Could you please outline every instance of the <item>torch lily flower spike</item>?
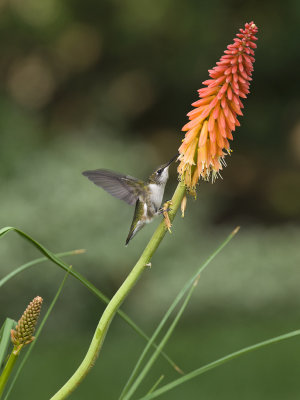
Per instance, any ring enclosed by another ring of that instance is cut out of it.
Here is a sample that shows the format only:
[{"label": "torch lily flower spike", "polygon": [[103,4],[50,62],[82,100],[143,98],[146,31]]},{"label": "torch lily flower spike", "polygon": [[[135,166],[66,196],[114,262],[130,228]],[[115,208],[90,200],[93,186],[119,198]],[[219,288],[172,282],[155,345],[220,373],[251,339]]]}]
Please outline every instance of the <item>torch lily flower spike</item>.
[{"label": "torch lily flower spike", "polygon": [[31,343],[34,339],[33,335],[38,318],[39,317],[43,300],[40,296],[36,296],[30,303],[24,312],[17,324],[15,328],[11,330],[11,338],[12,342],[19,350],[25,345]]},{"label": "torch lily flower spike", "polygon": [[200,99],[192,104],[195,108],[187,114],[190,120],[182,129],[186,134],[179,149],[180,153],[178,171],[183,179],[188,190],[194,194],[196,186],[200,178],[214,181],[225,164],[225,155],[231,153],[229,141],[233,139],[232,133],[236,126],[240,126],[237,116],[243,115],[242,111],[243,105],[240,98],[246,98],[248,93],[253,69],[255,43],[256,39],[255,35],[258,30],[254,22],[245,23],[244,29],[240,29],[233,43],[228,46],[220,60],[214,68],[209,71],[210,79],[203,82],[207,87],[198,90]]}]

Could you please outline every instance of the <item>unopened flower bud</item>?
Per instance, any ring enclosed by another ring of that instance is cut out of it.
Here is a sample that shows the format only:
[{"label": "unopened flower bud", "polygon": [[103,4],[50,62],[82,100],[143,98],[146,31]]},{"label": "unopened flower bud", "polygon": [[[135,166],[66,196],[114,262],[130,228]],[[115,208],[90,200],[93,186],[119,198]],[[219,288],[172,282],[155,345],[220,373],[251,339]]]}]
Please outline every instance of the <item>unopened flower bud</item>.
[{"label": "unopened flower bud", "polygon": [[33,341],[34,337],[33,335],[35,328],[40,312],[43,300],[39,295],[32,300],[28,306],[14,329],[11,330],[11,337],[12,343],[16,346],[25,345]]}]

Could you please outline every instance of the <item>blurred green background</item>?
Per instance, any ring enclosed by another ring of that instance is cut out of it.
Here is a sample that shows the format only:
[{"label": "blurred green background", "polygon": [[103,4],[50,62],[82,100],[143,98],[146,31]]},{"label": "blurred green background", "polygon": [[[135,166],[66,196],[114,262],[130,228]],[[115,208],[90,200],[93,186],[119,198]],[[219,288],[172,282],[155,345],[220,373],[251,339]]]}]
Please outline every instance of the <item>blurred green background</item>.
[{"label": "blurred green background", "polygon": [[[299,100],[296,74],[299,66],[299,42],[300,4],[297,0],[253,2],[229,1],[130,0],[116,1],[0,0],[0,126],[1,144],[0,148],[2,192],[0,214],[1,226],[15,226],[30,234],[54,252],[85,248],[86,254],[69,258],[70,263],[109,296],[113,295],[137,259],[158,223],[149,224],[125,249],[124,244],[134,210],[94,186],[80,174],[85,169],[107,168],[143,178],[175,154],[183,136],[180,130],[204,80],[240,27],[253,19],[259,29],[251,93],[245,101],[245,111],[232,143],[233,155],[226,159],[228,166],[215,184],[201,182],[197,200],[189,199],[185,218],[175,220],[172,235],[167,235],[153,259],[151,271],[146,272],[122,308],[141,326],[150,333],[182,285],[236,226],[242,226],[239,234],[203,274],[196,294],[166,350],[186,372],[239,348],[300,327],[300,253],[300,133]],[[49,399],[77,367],[85,352],[103,308],[102,304],[71,276],[26,367],[10,398]],[[165,399],[297,399],[300,392],[299,372],[300,364],[299,339],[294,339],[241,358],[198,378],[161,397]],[[144,343],[122,320],[116,318],[111,326],[100,358],[84,382],[71,399],[116,399]],[[44,263],[13,279],[0,290],[1,320],[8,316],[17,320],[28,303],[36,294],[44,297],[44,312],[49,305],[63,277],[63,272],[55,265]],[[15,234],[11,233],[0,240],[1,277],[25,262],[39,256],[37,251]],[[166,382],[177,377],[167,364],[160,360],[145,385],[145,392],[163,372]],[[173,166],[166,194],[168,200],[176,186],[176,172]]]}]

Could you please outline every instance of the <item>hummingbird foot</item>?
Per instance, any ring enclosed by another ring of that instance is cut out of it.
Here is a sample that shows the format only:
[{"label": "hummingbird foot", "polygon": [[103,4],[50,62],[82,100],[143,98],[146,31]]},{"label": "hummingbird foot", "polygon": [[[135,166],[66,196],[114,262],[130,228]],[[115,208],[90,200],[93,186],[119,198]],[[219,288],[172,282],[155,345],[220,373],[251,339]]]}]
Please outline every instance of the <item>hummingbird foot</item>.
[{"label": "hummingbird foot", "polygon": [[172,204],[172,200],[165,202],[163,206],[160,210],[164,217],[164,221],[167,228],[170,233],[172,233],[171,231],[171,227],[172,225],[169,216],[168,212],[171,211],[171,207],[170,207]]},{"label": "hummingbird foot", "polygon": [[157,213],[158,214],[163,214],[165,212],[169,212],[173,209],[169,206],[172,205],[172,200],[168,200],[170,201],[165,202],[163,206],[164,207],[159,208],[159,209]]}]

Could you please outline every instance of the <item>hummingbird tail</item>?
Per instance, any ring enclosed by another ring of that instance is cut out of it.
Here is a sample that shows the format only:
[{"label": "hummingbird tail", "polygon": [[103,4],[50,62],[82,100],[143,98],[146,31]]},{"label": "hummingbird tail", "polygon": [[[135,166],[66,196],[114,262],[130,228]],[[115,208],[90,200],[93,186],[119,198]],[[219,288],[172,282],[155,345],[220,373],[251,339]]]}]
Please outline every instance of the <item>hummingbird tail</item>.
[{"label": "hummingbird tail", "polygon": [[130,241],[134,236],[136,234],[137,230],[132,230],[134,231],[130,231],[128,235],[126,240],[125,245],[127,247]]},{"label": "hummingbird tail", "polygon": [[136,225],[133,220],[133,222],[132,225],[126,240],[125,245],[126,246],[127,246],[130,240],[135,236],[138,231],[144,227],[145,223],[146,222],[138,221]]},{"label": "hummingbird tail", "polygon": [[125,244],[126,247],[130,241],[134,236],[137,232],[139,230],[135,228],[136,229],[133,229],[131,228],[127,237]]}]

